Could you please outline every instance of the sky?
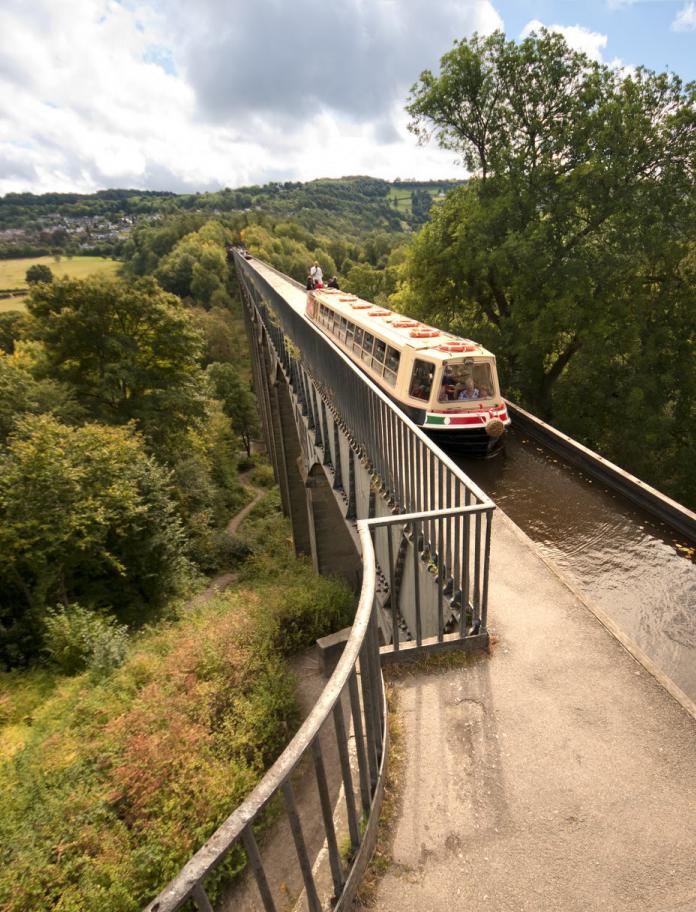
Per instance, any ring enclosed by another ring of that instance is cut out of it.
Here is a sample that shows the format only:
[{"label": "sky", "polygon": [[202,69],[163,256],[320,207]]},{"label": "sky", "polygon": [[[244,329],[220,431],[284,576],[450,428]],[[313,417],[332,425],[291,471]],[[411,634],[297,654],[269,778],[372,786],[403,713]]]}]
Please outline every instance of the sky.
[{"label": "sky", "polygon": [[455,155],[431,145],[419,146],[407,127],[406,104],[410,88],[424,69],[438,70],[438,61],[455,40],[500,29],[516,41],[540,26],[561,31],[572,46],[609,65],[672,71],[687,81],[696,79],[696,0],[233,0],[31,0],[2,0],[0,7],[0,192],[93,191],[114,186],[181,192],[202,191],[260,183],[362,174],[385,178],[442,179],[466,175]]}]

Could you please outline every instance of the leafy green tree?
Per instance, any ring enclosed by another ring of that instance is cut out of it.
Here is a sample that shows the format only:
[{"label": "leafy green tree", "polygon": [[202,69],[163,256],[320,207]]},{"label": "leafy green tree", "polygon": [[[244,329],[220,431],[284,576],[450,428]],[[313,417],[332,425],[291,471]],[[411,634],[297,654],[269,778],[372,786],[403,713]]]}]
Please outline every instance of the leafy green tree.
[{"label": "leafy green tree", "polygon": [[0,314],[0,350],[8,354],[12,354],[15,349],[15,343],[22,338],[26,329],[27,321],[25,314],[19,311],[5,311]]},{"label": "leafy green tree", "polygon": [[34,264],[27,269],[25,277],[28,284],[32,285],[40,283],[51,283],[53,280],[53,273],[49,266],[44,264]]},{"label": "leafy green tree", "polygon": [[207,373],[214,395],[221,401],[223,410],[232,423],[234,430],[242,439],[248,456],[251,456],[251,442],[259,432],[259,423],[255,398],[249,388],[241,381],[238,371],[233,365],[225,363],[213,363],[208,366]]},{"label": "leafy green tree", "polygon": [[375,303],[382,289],[384,273],[382,270],[378,270],[365,263],[357,263],[350,268],[346,276],[345,283],[345,289],[368,301]]},{"label": "leafy green tree", "polygon": [[[631,75],[609,69],[568,48],[562,36],[544,31],[517,44],[500,34],[461,41],[441,59],[440,75],[425,71],[411,92],[411,127],[423,142],[434,135],[442,147],[458,152],[475,177],[464,187],[450,193],[418,237],[406,267],[407,288],[399,293],[402,303],[417,314],[479,338],[497,352],[506,390],[534,410],[601,448],[606,455],[633,463],[647,479],[664,486],[679,475],[675,461],[685,439],[679,407],[692,414],[682,392],[693,389],[693,296],[684,269],[695,232],[696,83],[684,87],[677,76],[639,69]],[[636,458],[647,415],[651,428],[644,440],[653,457]]]},{"label": "leafy green tree", "polygon": [[432,198],[426,189],[415,189],[412,193],[412,201],[411,199],[412,212],[416,220],[421,223],[428,219],[432,205]]},{"label": "leafy green tree", "polygon": [[26,414],[51,414],[60,420],[71,423],[82,417],[82,411],[76,403],[69,387],[49,378],[36,380],[32,372],[30,359],[22,352],[11,356],[0,354],[0,445],[4,445],[19,419]]},{"label": "leafy green tree", "polygon": [[244,328],[240,318],[235,321],[229,309],[220,307],[213,307],[209,310],[198,308],[192,309],[191,313],[194,325],[204,338],[205,348],[203,359],[204,365],[217,361],[222,362],[233,362],[240,363],[243,349],[246,344],[246,338]]},{"label": "leafy green tree", "polygon": [[227,234],[219,223],[209,222],[197,232],[186,236],[179,241],[171,252],[161,260],[155,274],[159,282],[165,289],[185,298],[190,297],[208,307],[216,292],[225,291],[228,272],[225,245]]},{"label": "leafy green tree", "polygon": [[40,647],[45,612],[51,605],[75,603],[111,609],[120,619],[130,623],[141,621],[177,589],[185,567],[183,534],[169,495],[167,476],[146,453],[141,439],[129,429],[90,424],[78,429],[61,424],[48,415],[21,418],[7,448],[0,455],[0,551],[4,556],[0,572],[0,660],[11,665],[31,657]]},{"label": "leafy green tree", "polygon": [[97,420],[120,424],[134,420],[159,451],[165,456],[175,440],[194,422],[202,417],[205,410],[204,387],[198,361],[202,348],[201,336],[194,329],[190,315],[178,298],[163,291],[152,278],[141,278],[129,284],[121,280],[94,277],[81,281],[62,279],[48,285],[35,286],[27,306],[34,321],[33,334],[44,343],[48,376],[70,384],[78,401]]}]

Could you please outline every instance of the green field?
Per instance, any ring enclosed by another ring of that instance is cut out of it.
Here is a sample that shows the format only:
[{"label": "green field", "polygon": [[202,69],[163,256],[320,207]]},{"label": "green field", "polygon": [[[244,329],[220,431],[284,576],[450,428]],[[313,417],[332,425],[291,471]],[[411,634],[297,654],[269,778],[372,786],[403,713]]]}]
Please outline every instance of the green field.
[{"label": "green field", "polygon": [[414,184],[404,188],[391,188],[386,199],[394,206],[394,200],[397,200],[397,209],[402,212],[409,213],[412,211],[412,194],[415,189],[425,189],[434,201],[441,192],[446,192],[453,187],[446,184],[440,185],[433,185],[428,183],[418,184]]},{"label": "green field", "polygon": [[44,257],[0,260],[0,292],[4,290],[26,287],[25,275],[28,268],[35,264],[44,264],[50,267],[55,277],[67,277],[81,279],[89,275],[97,273],[115,274],[120,264],[116,261],[104,257],[75,256],[71,258],[62,257],[57,262],[53,256],[42,256]]},{"label": "green field", "polygon": [[0,313],[11,311],[23,311],[25,308],[25,303],[26,295],[17,295],[10,298],[4,299],[0,299]]},{"label": "green field", "polygon": [[392,205],[394,205],[394,200],[398,200],[398,211],[410,213],[411,209],[412,191],[409,189],[395,189],[391,188],[387,198]]}]

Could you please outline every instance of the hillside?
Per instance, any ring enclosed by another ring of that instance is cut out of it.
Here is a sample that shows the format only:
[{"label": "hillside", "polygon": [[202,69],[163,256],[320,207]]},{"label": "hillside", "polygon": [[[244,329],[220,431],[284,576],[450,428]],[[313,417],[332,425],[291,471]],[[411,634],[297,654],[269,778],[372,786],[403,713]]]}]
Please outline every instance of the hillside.
[{"label": "hillside", "polygon": [[104,190],[93,194],[51,193],[36,195],[29,193],[11,193],[0,198],[0,259],[66,253],[120,254],[124,243],[134,226],[142,224],[156,224],[168,215],[188,213],[206,218],[212,214],[236,216],[240,228],[259,212],[293,220],[309,230],[336,237],[357,238],[370,231],[403,232],[417,228],[427,220],[432,199],[439,197],[458,182],[447,181],[419,182],[397,180],[392,182],[364,176],[355,176],[338,179],[319,179],[309,182],[278,182],[198,194],[179,194],[129,189]]}]

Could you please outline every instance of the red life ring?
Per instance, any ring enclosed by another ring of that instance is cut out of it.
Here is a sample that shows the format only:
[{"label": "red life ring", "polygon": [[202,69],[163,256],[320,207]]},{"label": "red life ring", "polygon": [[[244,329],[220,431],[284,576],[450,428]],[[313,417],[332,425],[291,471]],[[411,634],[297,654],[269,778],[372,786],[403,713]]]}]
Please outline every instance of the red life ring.
[{"label": "red life ring", "polygon": [[419,325],[418,321],[407,319],[394,321],[390,324],[395,328],[410,328],[415,327]]},{"label": "red life ring", "polygon": [[365,310],[373,306],[369,303],[361,302],[350,303],[353,309],[361,309]]},{"label": "red life ring", "polygon": [[343,295],[339,297],[339,300],[343,302],[348,302],[357,300],[357,297],[354,295]]},{"label": "red life ring", "polygon": [[375,310],[371,310],[368,315],[375,317],[380,317],[389,316],[391,313],[391,311],[382,309],[377,309]]},{"label": "red life ring", "polygon": [[457,353],[475,351],[477,347],[475,343],[465,341],[457,342],[444,343],[437,346],[438,350],[451,353]]},{"label": "red life ring", "polygon": [[410,335],[413,338],[432,338],[436,337],[440,335],[439,331],[435,329],[424,327],[423,329],[417,330],[411,330]]}]

